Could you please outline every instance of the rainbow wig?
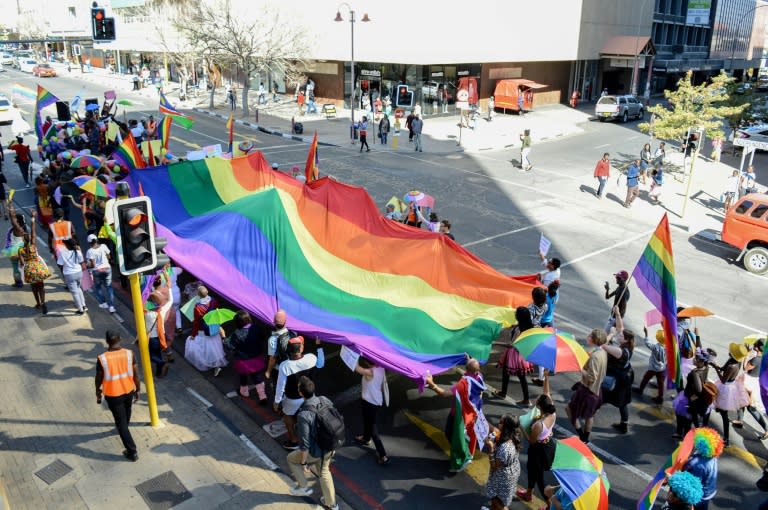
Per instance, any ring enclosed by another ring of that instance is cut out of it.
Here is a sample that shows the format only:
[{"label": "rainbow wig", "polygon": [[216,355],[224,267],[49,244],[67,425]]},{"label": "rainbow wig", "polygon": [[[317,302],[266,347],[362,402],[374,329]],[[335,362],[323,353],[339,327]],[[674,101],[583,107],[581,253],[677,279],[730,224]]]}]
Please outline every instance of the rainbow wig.
[{"label": "rainbow wig", "polygon": [[697,477],[690,473],[685,471],[677,471],[668,478],[668,484],[672,493],[684,503],[690,505],[695,505],[699,503],[703,497],[703,491],[701,481]]},{"label": "rainbow wig", "polygon": [[724,443],[723,439],[717,431],[708,427],[703,427],[701,428],[696,428],[694,435],[694,448],[697,453],[704,457],[709,458],[719,457],[723,451]]}]

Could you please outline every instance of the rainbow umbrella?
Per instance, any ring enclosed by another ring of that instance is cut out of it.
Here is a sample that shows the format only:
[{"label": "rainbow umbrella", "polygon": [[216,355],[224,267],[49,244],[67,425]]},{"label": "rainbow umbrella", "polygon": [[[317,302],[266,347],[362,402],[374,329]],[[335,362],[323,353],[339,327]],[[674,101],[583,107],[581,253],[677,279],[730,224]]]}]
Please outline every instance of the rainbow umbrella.
[{"label": "rainbow umbrella", "polygon": [[413,202],[416,205],[427,208],[432,209],[434,208],[435,199],[431,196],[420,191],[416,190],[412,190],[406,194],[403,199],[406,204]]},{"label": "rainbow umbrella", "polygon": [[88,155],[82,155],[73,159],[70,165],[70,168],[88,168],[86,167],[100,168],[102,164],[102,160],[96,156]]},{"label": "rainbow umbrella", "polygon": [[86,181],[78,185],[79,188],[95,196],[102,197],[109,197],[110,195],[109,191],[106,185],[98,179],[93,176]]},{"label": "rainbow umbrella", "polygon": [[549,369],[553,373],[568,371],[579,371],[587,361],[588,355],[584,349],[578,343],[573,335],[569,333],[550,328],[532,328],[522,333],[514,343],[515,347],[526,360]]},{"label": "rainbow umbrella", "polygon": [[610,483],[603,468],[603,463],[577,436],[571,436],[558,442],[552,467],[552,471],[566,494],[572,500],[574,509],[579,510],[608,510],[608,495],[610,488]]},{"label": "rainbow umbrella", "polygon": [[87,182],[95,178],[87,175],[85,176],[78,176],[73,178],[72,181],[78,187]]}]

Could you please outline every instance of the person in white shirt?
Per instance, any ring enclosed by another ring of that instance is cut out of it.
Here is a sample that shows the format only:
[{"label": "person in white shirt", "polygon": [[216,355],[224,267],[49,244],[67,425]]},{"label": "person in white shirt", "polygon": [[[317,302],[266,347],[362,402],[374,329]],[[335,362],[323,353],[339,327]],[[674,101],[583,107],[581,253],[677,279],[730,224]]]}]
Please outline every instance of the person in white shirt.
[{"label": "person in white shirt", "polygon": [[388,404],[389,393],[386,378],[385,369],[375,365],[365,357],[360,357],[354,371],[362,376],[361,386],[362,392],[362,401],[363,433],[355,437],[355,441],[359,444],[365,446],[369,445],[372,439],[377,452],[379,465],[388,465],[389,460],[382,442],[378,434],[376,426],[376,416],[379,409],[383,406]]},{"label": "person in white shirt", "polygon": [[81,287],[83,274],[83,267],[84,259],[80,248],[75,240],[71,238],[65,240],[57,255],[57,263],[62,269],[64,281],[72,296],[77,309],[76,314],[81,315],[87,311],[83,292]]},{"label": "person in white shirt", "polygon": [[556,280],[560,280],[561,271],[560,273],[561,260],[557,258],[553,258],[547,259],[543,254],[539,253],[542,264],[546,269],[546,270],[539,272],[538,278],[542,285],[547,286]]},{"label": "person in white shirt", "polygon": [[739,193],[739,187],[741,179],[738,170],[733,170],[732,175],[727,179],[724,191],[723,193],[724,197],[724,211],[728,211]]},{"label": "person in white shirt", "polygon": [[108,309],[110,313],[114,313],[116,310],[114,306],[114,292],[111,284],[112,280],[112,270],[110,260],[110,251],[107,246],[99,243],[96,235],[92,234],[87,237],[90,247],[86,253],[87,266],[91,273],[94,283],[94,292],[99,303],[99,307],[103,309]]}]

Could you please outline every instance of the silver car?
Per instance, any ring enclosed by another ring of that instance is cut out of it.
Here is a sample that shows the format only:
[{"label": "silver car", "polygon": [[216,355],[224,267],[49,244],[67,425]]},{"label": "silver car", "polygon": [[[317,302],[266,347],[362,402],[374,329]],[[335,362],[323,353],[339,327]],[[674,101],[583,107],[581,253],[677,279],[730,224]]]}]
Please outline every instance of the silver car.
[{"label": "silver car", "polygon": [[645,111],[643,103],[636,97],[632,95],[607,95],[599,98],[595,108],[595,115],[601,123],[607,120],[621,120],[621,122],[627,122],[629,118],[642,119]]}]

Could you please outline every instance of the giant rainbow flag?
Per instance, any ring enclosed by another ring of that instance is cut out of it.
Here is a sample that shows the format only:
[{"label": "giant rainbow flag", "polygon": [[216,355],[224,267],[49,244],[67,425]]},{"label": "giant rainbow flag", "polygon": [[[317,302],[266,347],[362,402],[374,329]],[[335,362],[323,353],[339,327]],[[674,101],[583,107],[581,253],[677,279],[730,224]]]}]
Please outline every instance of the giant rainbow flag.
[{"label": "giant rainbow flag", "polygon": [[128,177],[133,189],[141,189],[152,199],[158,234],[169,239],[165,251],[180,265],[236,305],[244,308],[261,320],[269,323],[279,307],[287,311],[289,329],[348,346],[386,368],[420,380],[427,370],[437,374],[465,361],[464,352],[485,361],[503,324],[514,323],[514,308],[529,303],[536,276],[511,277],[499,272],[445,236],[416,229],[385,219],[365,190],[326,177],[307,185],[272,169],[262,154],[258,152],[230,160],[213,158],[133,171]]},{"label": "giant rainbow flag", "polygon": [[682,383],[682,375],[677,337],[677,309],[675,272],[671,238],[667,214],[665,213],[649,241],[632,274],[638,287],[659,312],[663,319],[662,323],[665,336],[665,346],[667,361],[667,382],[670,387],[680,387]]}]

